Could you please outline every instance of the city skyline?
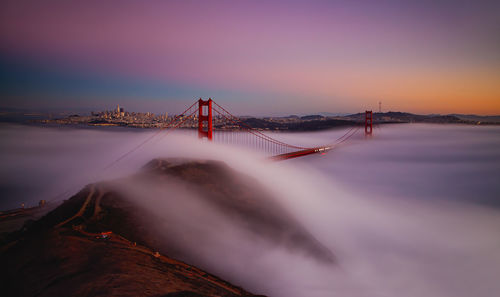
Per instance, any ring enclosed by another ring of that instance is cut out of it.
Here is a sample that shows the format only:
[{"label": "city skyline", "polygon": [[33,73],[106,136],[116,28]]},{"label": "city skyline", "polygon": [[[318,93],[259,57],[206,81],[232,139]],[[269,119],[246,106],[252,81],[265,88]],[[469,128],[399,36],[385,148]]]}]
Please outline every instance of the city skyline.
[{"label": "city skyline", "polygon": [[55,1],[41,3],[34,1],[3,1],[0,11],[0,51],[2,107],[19,108],[100,110],[120,104],[130,110],[160,112],[180,112],[184,105],[200,97],[214,98],[239,114],[266,115],[302,114],[323,112],[354,113],[367,109],[378,110],[378,103],[382,100],[384,112],[390,110],[426,114],[500,114],[500,43],[498,39],[500,4],[490,1],[420,1],[416,3],[395,1],[331,1],[281,1],[263,2],[203,1],[159,2],[110,1],[105,3],[94,1],[75,2]]}]

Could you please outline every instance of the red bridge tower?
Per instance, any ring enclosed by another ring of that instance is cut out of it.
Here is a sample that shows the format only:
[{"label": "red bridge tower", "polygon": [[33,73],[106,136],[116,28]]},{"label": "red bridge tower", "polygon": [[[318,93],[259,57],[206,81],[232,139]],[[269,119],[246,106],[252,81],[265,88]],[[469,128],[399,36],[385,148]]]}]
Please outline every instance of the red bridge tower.
[{"label": "red bridge tower", "polygon": [[212,139],[213,126],[212,121],[212,99],[205,101],[200,98],[198,102],[199,106],[198,125],[198,134],[199,138],[207,137],[210,142]]},{"label": "red bridge tower", "polygon": [[372,111],[365,111],[365,135],[371,135],[372,133],[373,127],[372,122],[373,124],[373,116]]}]

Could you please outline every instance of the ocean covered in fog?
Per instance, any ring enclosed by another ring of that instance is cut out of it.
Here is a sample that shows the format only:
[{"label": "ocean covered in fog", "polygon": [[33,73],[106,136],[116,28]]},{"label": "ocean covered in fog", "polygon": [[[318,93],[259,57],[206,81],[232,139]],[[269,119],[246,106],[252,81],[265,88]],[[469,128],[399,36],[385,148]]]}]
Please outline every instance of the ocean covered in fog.
[{"label": "ocean covered in fog", "polygon": [[[375,129],[372,137],[366,137],[360,133],[328,153],[273,163],[265,161],[265,155],[241,147],[201,142],[191,133],[180,132],[158,137],[108,169],[109,164],[151,135],[154,131],[130,129],[81,129],[40,127],[0,124],[0,209],[16,208],[23,202],[35,206],[40,199],[56,201],[66,199],[88,183],[132,174],[151,159],[159,157],[180,157],[222,160],[235,169],[257,179],[321,242],[332,250],[340,261],[334,269],[302,256],[286,251],[266,248],[240,235],[229,243],[221,242],[219,248],[205,254],[217,259],[208,269],[254,292],[274,296],[493,296],[500,291],[500,236],[500,127],[411,124],[387,125]],[[277,133],[272,136],[287,143],[304,146],[315,146],[332,142],[346,131],[341,129],[310,133]]]},{"label": "ocean covered in fog", "polygon": [[[451,200],[500,207],[500,127],[488,127],[417,124],[388,125],[376,129],[373,137],[365,138],[360,132],[347,143],[324,155],[317,155],[286,161],[287,165],[296,167],[300,171],[313,170],[362,196],[367,196],[425,200]],[[110,163],[153,133],[149,130],[127,129],[122,128],[94,129],[48,128],[0,124],[0,163],[0,190],[1,196],[0,209],[15,208],[22,202],[35,205],[40,199],[50,200],[69,189],[75,191],[103,174],[102,170]],[[157,157],[207,157],[231,162],[231,157],[218,153],[220,146],[208,147],[198,142],[193,132],[182,138],[182,132],[169,138],[161,135],[154,141],[121,162],[117,168],[104,173],[103,177],[130,173],[151,159]],[[345,132],[343,129],[309,133],[274,133],[274,137],[289,143],[304,146],[315,146],[332,142]],[[258,153],[232,147],[237,159],[266,158]]]}]

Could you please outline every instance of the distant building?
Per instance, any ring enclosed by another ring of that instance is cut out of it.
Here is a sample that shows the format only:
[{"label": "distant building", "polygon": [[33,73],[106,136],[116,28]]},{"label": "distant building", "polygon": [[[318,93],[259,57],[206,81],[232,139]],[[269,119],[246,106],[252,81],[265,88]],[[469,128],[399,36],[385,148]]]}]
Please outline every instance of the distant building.
[{"label": "distant building", "polygon": [[124,108],[119,106],[119,104],[117,104],[116,112],[116,116],[119,117],[124,117],[125,113]]}]

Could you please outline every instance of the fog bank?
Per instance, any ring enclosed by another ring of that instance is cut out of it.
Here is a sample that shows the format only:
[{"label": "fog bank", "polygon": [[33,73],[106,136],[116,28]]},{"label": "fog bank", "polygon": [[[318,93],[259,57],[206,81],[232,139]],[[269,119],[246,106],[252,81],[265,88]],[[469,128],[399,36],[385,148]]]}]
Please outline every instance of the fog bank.
[{"label": "fog bank", "polygon": [[[224,161],[233,168],[257,179],[316,238],[335,253],[339,263],[334,267],[320,264],[308,257],[270,244],[229,223],[215,211],[203,205],[202,198],[185,194],[187,203],[172,207],[167,200],[159,200],[162,194],[136,198],[138,202],[159,214],[192,213],[185,230],[184,246],[199,250],[199,262],[213,272],[253,292],[274,296],[492,296],[500,290],[498,279],[500,272],[500,212],[497,204],[500,193],[500,127],[488,127],[425,125],[405,125],[383,126],[370,138],[359,135],[325,155],[316,155],[283,162],[269,163],[258,152],[217,144],[201,143],[191,135],[176,133],[161,137],[140,149],[107,170],[102,169],[155,132],[119,129],[102,130],[41,128],[22,126],[0,125],[0,136],[4,140],[0,145],[2,209],[15,207],[22,201],[33,205],[40,199],[52,199],[62,192],[74,193],[87,183],[129,175],[153,158],[164,157],[210,158]],[[275,134],[278,139],[298,145],[316,145],[330,142],[343,134],[343,129],[322,132],[294,134]],[[185,216],[175,219],[181,224]],[[205,238],[192,235],[205,234]]]}]

